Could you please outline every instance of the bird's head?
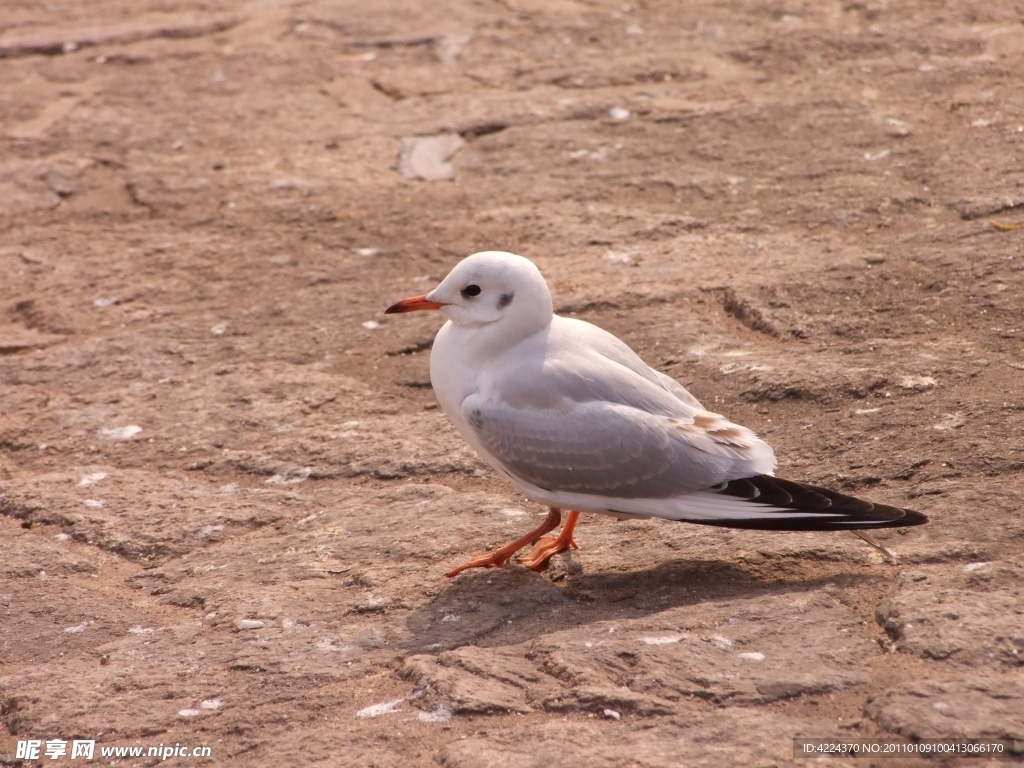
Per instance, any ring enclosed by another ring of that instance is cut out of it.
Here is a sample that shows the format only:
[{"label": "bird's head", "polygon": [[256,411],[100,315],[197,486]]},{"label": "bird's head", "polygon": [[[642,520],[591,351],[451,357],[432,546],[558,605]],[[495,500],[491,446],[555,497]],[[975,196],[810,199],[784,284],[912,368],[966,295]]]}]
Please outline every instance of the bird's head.
[{"label": "bird's head", "polygon": [[474,254],[459,262],[439,285],[427,294],[399,301],[387,309],[385,314],[402,313],[423,310],[438,310],[456,326],[479,327],[497,324],[535,332],[550,323],[553,313],[551,296],[545,281],[537,267],[526,258],[506,252],[488,251]]}]

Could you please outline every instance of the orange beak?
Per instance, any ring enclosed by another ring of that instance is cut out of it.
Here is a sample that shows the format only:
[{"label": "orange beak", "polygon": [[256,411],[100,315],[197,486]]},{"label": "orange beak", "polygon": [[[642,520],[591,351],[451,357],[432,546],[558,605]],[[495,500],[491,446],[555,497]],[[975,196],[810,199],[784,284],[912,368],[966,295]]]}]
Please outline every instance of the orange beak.
[{"label": "orange beak", "polygon": [[442,302],[426,301],[426,294],[418,296],[404,299],[392,305],[385,310],[385,314],[404,313],[427,310],[435,310],[446,305]]}]

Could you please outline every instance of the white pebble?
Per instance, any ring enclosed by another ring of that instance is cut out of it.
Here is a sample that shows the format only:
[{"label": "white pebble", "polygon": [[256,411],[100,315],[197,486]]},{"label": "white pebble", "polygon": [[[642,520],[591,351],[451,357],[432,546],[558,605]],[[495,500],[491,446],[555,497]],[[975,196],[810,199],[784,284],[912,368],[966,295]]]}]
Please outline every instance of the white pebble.
[{"label": "white pebble", "polygon": [[399,711],[396,707],[405,700],[404,697],[392,701],[369,706],[357,712],[355,717],[364,718],[370,718],[392,713]]},{"label": "white pebble", "polygon": [[604,257],[604,259],[614,264],[629,264],[633,262],[632,258],[628,253],[610,251]]},{"label": "white pebble", "polygon": [[268,478],[265,482],[269,484],[275,484],[280,485],[285,484],[289,485],[301,483],[310,477],[312,471],[309,467],[299,469],[290,469]]},{"label": "white pebble", "polygon": [[963,567],[963,571],[969,573],[984,567],[989,564],[986,562],[973,562],[968,564]]},{"label": "white pebble", "polygon": [[69,627],[64,630],[65,633],[72,633],[72,634],[85,632],[83,631],[87,628],[87,623],[82,623],[82,624],[74,626]]},{"label": "white pebble", "polygon": [[759,662],[765,660],[765,655],[760,652],[744,652],[737,655],[741,659]]},{"label": "white pebble", "polygon": [[193,717],[198,716],[202,714],[201,710],[188,708],[190,709],[183,709],[178,712],[178,717]]},{"label": "white pebble", "polygon": [[217,699],[205,700],[201,702],[200,707],[204,709],[213,710],[217,710],[223,707],[224,702],[218,698]]},{"label": "white pebble", "polygon": [[146,628],[140,625],[137,625],[132,627],[128,630],[130,634],[138,635],[147,634],[152,634],[155,630],[151,628]]},{"label": "white pebble", "polygon": [[86,487],[94,484],[104,479],[108,476],[106,472],[96,472],[98,473],[85,474],[81,479],[78,484],[79,487]]},{"label": "white pebble", "polygon": [[642,642],[649,645],[664,645],[678,643],[682,636],[680,635],[670,635],[672,636],[650,637],[646,637],[642,638]]},{"label": "white pebble", "polygon": [[212,326],[211,329],[211,333],[215,336],[222,336],[226,333],[227,325],[223,323]]},{"label": "white pebble", "polygon": [[420,712],[417,716],[417,720],[424,722],[446,722],[450,720],[452,716],[452,709],[442,705],[435,710]]},{"label": "white pebble", "polygon": [[260,629],[264,627],[264,622],[259,620],[243,619],[239,621],[237,625],[240,630],[249,630]]},{"label": "white pebble", "polygon": [[380,323],[378,321],[370,320],[371,321],[366,321],[362,323],[363,327],[371,330],[376,329],[380,327]]},{"label": "white pebble", "polygon": [[129,439],[142,432],[142,427],[135,425],[130,425],[122,427],[104,427],[99,430],[99,435],[104,438],[120,440]]},{"label": "white pebble", "polygon": [[358,248],[354,250],[358,255],[366,257],[371,257],[375,256],[379,254],[381,249],[379,248]]},{"label": "white pebble", "polygon": [[611,709],[605,708],[603,712],[604,717],[618,721],[621,719],[621,715],[618,711]]},{"label": "white pebble", "polygon": [[898,384],[901,388],[915,390],[922,390],[936,387],[937,383],[933,377],[927,376],[917,376],[910,375],[906,376],[902,376],[898,382]]},{"label": "white pebble", "polygon": [[939,423],[933,425],[933,429],[943,431],[958,428],[964,425],[965,422],[961,412],[957,411],[955,414],[945,413],[941,414]]},{"label": "white pebble", "polygon": [[430,181],[455,179],[456,172],[448,160],[466,143],[458,134],[443,133],[435,136],[418,136],[403,138],[397,166],[398,171],[407,178],[417,178]]},{"label": "white pebble", "polygon": [[609,110],[609,115],[613,120],[620,121],[628,119],[630,116],[630,111],[622,107],[614,107]]},{"label": "white pebble", "polygon": [[116,296],[107,296],[105,297],[99,297],[93,301],[94,306],[102,308],[110,306],[118,303],[120,299]]}]

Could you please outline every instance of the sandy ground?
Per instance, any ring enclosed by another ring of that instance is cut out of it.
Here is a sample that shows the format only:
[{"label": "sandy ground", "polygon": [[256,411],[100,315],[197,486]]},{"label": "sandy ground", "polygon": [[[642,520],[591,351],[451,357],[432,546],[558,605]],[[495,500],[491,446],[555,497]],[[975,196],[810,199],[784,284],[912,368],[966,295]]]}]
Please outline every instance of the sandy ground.
[{"label": "sandy ground", "polygon": [[[86,738],[108,745],[209,744],[207,765],[476,766],[764,766],[788,764],[796,737],[1024,737],[1023,279],[1024,168],[1024,27],[1019,3],[522,0],[331,2],[144,0],[46,3],[4,0],[0,31],[0,764],[14,764],[17,739]],[[730,532],[662,522],[583,518],[573,551],[540,576],[517,565],[445,579],[446,570],[533,527],[543,513],[471,453],[435,406],[426,369],[437,316],[382,316],[388,303],[429,289],[461,257],[481,249],[506,249],[534,258],[551,283],[558,310],[611,330],[712,408],[754,429],[777,448],[781,474],[927,512],[930,526],[878,534],[900,559],[892,566],[850,535]]]}]

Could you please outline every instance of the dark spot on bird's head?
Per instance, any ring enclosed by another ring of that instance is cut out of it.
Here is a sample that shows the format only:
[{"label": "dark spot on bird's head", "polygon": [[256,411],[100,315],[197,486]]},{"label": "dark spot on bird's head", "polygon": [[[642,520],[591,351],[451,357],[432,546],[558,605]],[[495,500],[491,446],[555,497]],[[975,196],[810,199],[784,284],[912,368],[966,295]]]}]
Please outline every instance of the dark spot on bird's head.
[{"label": "dark spot on bird's head", "polygon": [[510,292],[500,295],[497,305],[499,309],[503,309],[510,305],[514,298],[514,293]]}]

